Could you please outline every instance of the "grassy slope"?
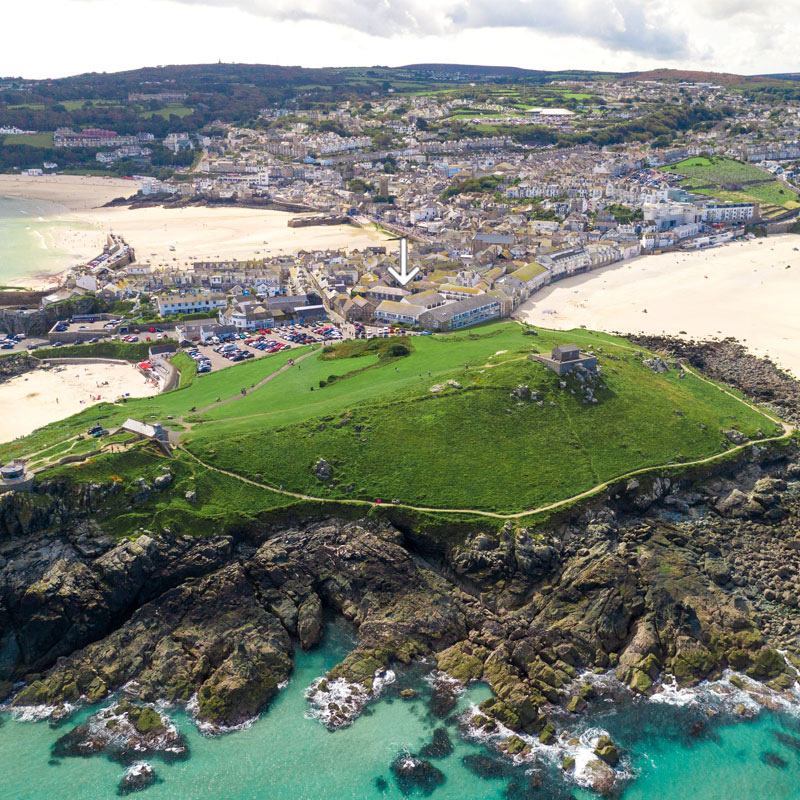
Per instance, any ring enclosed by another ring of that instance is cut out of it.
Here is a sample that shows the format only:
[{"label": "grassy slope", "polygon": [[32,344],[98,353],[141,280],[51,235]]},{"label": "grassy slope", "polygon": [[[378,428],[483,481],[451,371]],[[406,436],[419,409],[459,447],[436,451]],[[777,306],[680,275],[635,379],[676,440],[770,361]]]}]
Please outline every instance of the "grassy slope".
[{"label": "grassy slope", "polygon": [[171,357],[170,361],[180,373],[179,389],[185,389],[192,385],[197,375],[197,366],[196,362],[183,352],[179,352]]},{"label": "grassy slope", "polygon": [[[64,477],[77,482],[96,481],[106,483],[110,478],[122,484],[123,491],[113,497],[99,520],[105,530],[113,535],[126,535],[138,529],[183,531],[195,535],[212,535],[229,531],[234,526],[252,523],[262,511],[292,505],[291,499],[206,469],[182,454],[169,460],[147,447],[141,447],[120,455],[103,454],[79,465],[65,465],[48,471],[48,477]],[[174,477],[173,483],[163,492],[154,491],[146,501],[131,504],[130,498],[136,491],[136,481],[143,477],[150,485],[163,468],[169,468]],[[196,492],[196,502],[189,502],[185,497],[187,490]]]},{"label": "grassy slope", "polygon": [[[701,157],[694,157],[662,169],[677,175],[686,176],[681,185],[688,190],[697,192],[720,200],[736,202],[761,202],[796,209],[800,197],[794,192],[779,181],[773,179],[771,174],[757,167],[727,158],[716,158],[712,161]],[[739,183],[743,185],[741,191],[731,191],[723,189],[724,184]],[[706,188],[710,186],[717,186],[720,188]]]},{"label": "grassy slope", "polygon": [[105,358],[118,359],[136,362],[146,360],[149,356],[149,349],[154,346],[162,344],[176,344],[175,340],[128,342],[113,340],[103,340],[99,342],[70,345],[66,345],[56,348],[38,348],[35,352],[36,357],[41,358]]},{"label": "grassy slope", "polygon": [[[734,426],[753,436],[758,428],[772,433],[768,420],[694,376],[678,380],[676,371],[658,376],[645,367],[624,340],[583,330],[524,336],[516,323],[498,323],[451,336],[414,337],[412,355],[399,359],[380,359],[374,351],[346,358],[359,348],[347,343],[336,354],[318,352],[242,398],[238,393],[276,371],[299,352],[277,354],[198,377],[186,387],[161,396],[97,406],[0,449],[0,459],[48,448],[58,456],[66,452],[58,444],[98,420],[111,427],[129,417],[166,420],[208,405],[218,397],[236,399],[202,415],[204,422],[183,437],[187,449],[209,463],[245,476],[318,497],[400,498],[403,502],[434,507],[518,511],[568,497],[632,469],[706,456],[726,449],[720,430]],[[601,403],[586,406],[547,369],[524,358],[532,347],[543,352],[564,341],[603,348],[603,374],[608,388],[597,393]],[[98,457],[93,465],[58,468],[75,479],[106,479],[114,470],[130,481],[143,469],[127,455]],[[181,492],[152,512],[164,519],[199,514],[204,521],[222,515],[227,500],[201,499],[202,508],[184,503]],[[215,474],[226,487],[232,481],[248,497],[227,503],[228,510],[245,513],[248,502],[266,508],[287,506],[291,499]],[[522,382],[543,393],[545,403],[518,406],[508,392]],[[333,464],[338,483],[329,489],[312,476],[311,467],[320,455]],[[464,388],[431,395],[430,385],[455,378]],[[182,469],[206,472],[182,453],[175,463]],[[342,377],[321,389],[317,385],[332,374]],[[333,427],[346,411],[349,424]],[[155,456],[141,456],[150,467]]]},{"label": "grassy slope", "polygon": [[32,147],[45,148],[53,148],[53,132],[40,132],[35,134],[8,134],[3,137],[2,144],[7,145],[16,145],[20,144]]},{"label": "grassy slope", "polygon": [[[334,412],[276,428],[275,419],[296,418],[299,413],[258,416],[196,429],[186,445],[203,460],[248,477],[318,497],[398,498],[407,504],[511,512],[536,507],[577,494],[605,480],[637,468],[704,457],[728,448],[719,431],[734,426],[751,435],[768,426],[764,418],[698,378],[655,374],[631,356],[627,361],[604,360],[607,389],[597,393],[600,403],[586,406],[579,397],[579,385],[572,378],[566,390],[559,388],[559,378],[540,365],[524,360],[485,370],[458,368],[408,384],[391,365],[344,379],[332,387],[345,394],[348,383],[367,379],[403,383],[378,400],[352,408],[347,424],[337,427],[345,407],[339,403]],[[508,393],[521,382],[543,394],[543,407],[531,402],[518,406]],[[318,456],[333,464],[338,484],[329,488],[315,478],[311,469]],[[447,376],[465,388],[431,395],[429,387]]]},{"label": "grassy slope", "polygon": [[[119,404],[103,403],[93,406],[73,416],[38,429],[28,436],[10,443],[0,445],[0,460],[27,455],[83,432],[92,425],[99,422],[108,428],[117,426],[129,417],[148,421],[157,420],[168,424],[168,416],[179,416],[190,412],[191,407],[201,408],[214,402],[218,396],[224,398],[237,395],[241,387],[248,388],[284,365],[288,357],[295,356],[301,351],[296,350],[245,362],[219,371],[196,377],[190,387],[147,398],[131,399]],[[63,356],[66,348],[56,348],[55,353]]]}]

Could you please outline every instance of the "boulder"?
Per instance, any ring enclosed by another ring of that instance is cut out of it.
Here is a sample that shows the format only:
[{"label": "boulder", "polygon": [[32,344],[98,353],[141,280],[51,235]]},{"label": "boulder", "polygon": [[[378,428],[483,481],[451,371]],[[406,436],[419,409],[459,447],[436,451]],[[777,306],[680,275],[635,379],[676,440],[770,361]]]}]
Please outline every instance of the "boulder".
[{"label": "boulder", "polygon": [[446,728],[440,727],[434,730],[432,741],[421,748],[418,755],[424,759],[435,758],[437,759],[444,758],[452,753],[454,748]]},{"label": "boulder", "polygon": [[152,765],[144,761],[136,761],[127,768],[123,777],[118,785],[117,794],[123,796],[144,790],[148,788],[159,780],[156,772]]},{"label": "boulder", "polygon": [[581,778],[581,782],[586,784],[599,794],[604,795],[608,795],[614,786],[616,776],[613,768],[603,761],[599,759],[593,759],[586,764],[582,772]]},{"label": "boulder", "polygon": [[530,400],[532,395],[530,387],[528,385],[520,384],[511,392],[511,396],[523,401]]},{"label": "boulder", "polygon": [[125,700],[94,713],[89,719],[58,739],[53,745],[52,752],[55,757],[86,757],[103,754],[114,761],[127,764],[139,759],[156,755],[168,761],[188,759],[189,751],[185,738],[165,716],[150,705],[137,705]]},{"label": "boulder", "polygon": [[643,364],[657,374],[664,373],[669,371],[669,366],[665,360],[657,355],[652,358],[643,360]]},{"label": "boulder", "polygon": [[485,779],[493,779],[510,777],[513,773],[513,767],[503,759],[481,754],[470,754],[462,757],[462,764],[470,771],[479,777]]},{"label": "boulder", "polygon": [[319,480],[325,482],[329,481],[332,478],[333,472],[332,468],[326,460],[320,457],[316,462],[312,470],[314,475]]},{"label": "boulder", "polygon": [[704,567],[707,574],[712,581],[719,586],[724,586],[731,580],[731,570],[729,565],[724,559],[709,557],[706,558]]},{"label": "boulder", "polygon": [[746,506],[749,500],[748,496],[743,492],[738,489],[733,489],[726,497],[718,502],[716,507],[719,512],[724,515],[734,515]]},{"label": "boulder", "polygon": [[619,753],[609,736],[601,736],[595,744],[594,752],[599,758],[612,767],[615,767],[619,762]]},{"label": "boulder", "polygon": [[395,777],[401,794],[408,795],[418,791],[424,795],[428,795],[445,782],[445,775],[428,761],[409,753],[401,753],[391,765],[391,770]]},{"label": "boulder", "polygon": [[723,435],[731,442],[736,445],[740,445],[745,444],[748,440],[746,436],[741,432],[735,429],[727,429],[722,431]]},{"label": "boulder", "polygon": [[299,607],[297,619],[297,633],[302,649],[307,650],[312,648],[319,644],[323,637],[322,605],[317,593],[311,593]]},{"label": "boulder", "polygon": [[153,482],[154,488],[158,490],[162,490],[171,484],[173,480],[173,476],[170,472],[166,472],[156,477]]}]

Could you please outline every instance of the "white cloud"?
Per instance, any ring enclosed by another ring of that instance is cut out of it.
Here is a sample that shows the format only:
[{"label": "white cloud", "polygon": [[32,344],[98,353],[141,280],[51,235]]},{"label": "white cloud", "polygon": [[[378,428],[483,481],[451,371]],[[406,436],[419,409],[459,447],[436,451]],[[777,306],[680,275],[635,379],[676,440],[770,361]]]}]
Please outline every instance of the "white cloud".
[{"label": "white cloud", "polygon": [[0,74],[51,77],[95,70],[109,71],[158,64],[231,61],[329,66],[438,62],[510,65],[536,69],[572,68],[628,71],[662,66],[751,73],[797,70],[794,54],[800,30],[800,19],[792,10],[799,0],[777,0],[765,5],[746,0],[334,0],[139,0],[134,6],[125,0],[29,0],[4,7],[4,30],[19,34],[5,37],[0,56]]},{"label": "white cloud", "polygon": [[689,40],[681,23],[674,24],[664,3],[653,0],[502,0],[350,0],[191,0],[177,0],[187,5],[196,6],[233,7],[264,18],[280,22],[319,21],[343,26],[375,37],[390,38],[409,36],[451,36],[465,30],[509,28],[561,36],[577,36],[614,48],[641,54],[674,57],[690,55]]}]

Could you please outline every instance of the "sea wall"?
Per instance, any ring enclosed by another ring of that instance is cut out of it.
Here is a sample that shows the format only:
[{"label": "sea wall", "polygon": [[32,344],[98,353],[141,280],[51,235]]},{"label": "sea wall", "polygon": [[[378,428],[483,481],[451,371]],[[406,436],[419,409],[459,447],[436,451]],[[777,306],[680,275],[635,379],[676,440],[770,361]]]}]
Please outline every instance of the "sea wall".
[{"label": "sea wall", "polygon": [[88,314],[103,310],[103,304],[95,296],[87,295],[59,303],[50,305],[44,308],[31,309],[23,304],[14,306],[0,307],[0,332],[14,334],[21,333],[27,336],[45,336],[57,321],[70,318],[74,314]]}]

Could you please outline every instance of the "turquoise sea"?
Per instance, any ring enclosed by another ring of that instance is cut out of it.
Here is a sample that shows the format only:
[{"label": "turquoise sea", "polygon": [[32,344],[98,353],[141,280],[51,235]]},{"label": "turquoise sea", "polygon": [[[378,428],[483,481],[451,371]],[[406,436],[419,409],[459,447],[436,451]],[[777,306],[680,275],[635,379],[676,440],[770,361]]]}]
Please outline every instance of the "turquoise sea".
[{"label": "turquoise sea", "polygon": [[[354,642],[344,625],[330,625],[324,646],[311,653],[298,653],[292,680],[267,713],[249,728],[214,738],[201,735],[183,711],[172,716],[188,739],[192,754],[186,761],[169,764],[152,759],[162,781],[140,794],[148,800],[362,800],[404,797],[389,768],[396,756],[404,750],[414,752],[431,739],[434,728],[445,726],[455,748],[448,757],[432,761],[447,778],[428,795],[436,800],[585,800],[595,795],[564,780],[556,763],[541,766],[542,786],[532,789],[522,768],[504,768],[498,777],[479,777],[464,766],[461,758],[490,752],[463,737],[454,713],[445,721],[434,718],[428,708],[430,689],[420,668],[402,672],[380,700],[350,727],[331,732],[309,716],[304,693],[311,682],[340,660]],[[784,800],[800,797],[800,721],[791,715],[764,712],[754,720],[709,719],[701,707],[682,707],[649,702],[631,702],[616,706],[601,704],[590,717],[576,722],[576,730],[593,725],[605,728],[622,747],[634,777],[616,794],[627,800]],[[51,759],[50,749],[54,741],[88,714],[84,711],[57,729],[44,722],[17,722],[6,714],[0,732],[0,796],[5,800],[96,800],[114,797],[124,768],[102,757]],[[461,698],[457,711],[488,696],[488,689],[478,686]],[[398,691],[413,685],[421,695],[414,701],[401,700]],[[423,796],[416,789],[406,796]]]},{"label": "turquoise sea", "polygon": [[76,261],[69,253],[55,245],[54,234],[60,231],[69,231],[84,227],[88,227],[67,218],[68,212],[60,205],[44,201],[8,197],[0,195],[0,286],[9,283],[16,285],[24,284],[26,277],[56,273],[69,267]]}]

